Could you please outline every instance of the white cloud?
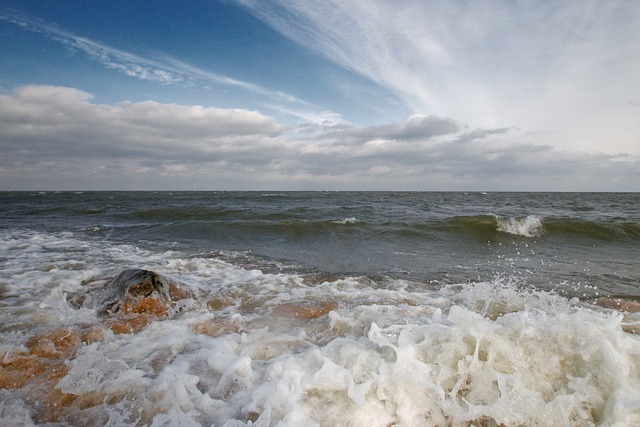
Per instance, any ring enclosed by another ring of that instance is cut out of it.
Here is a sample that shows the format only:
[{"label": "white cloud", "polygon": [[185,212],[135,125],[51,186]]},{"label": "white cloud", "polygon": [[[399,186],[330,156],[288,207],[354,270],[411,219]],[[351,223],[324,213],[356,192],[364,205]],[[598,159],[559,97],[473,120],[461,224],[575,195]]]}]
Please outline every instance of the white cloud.
[{"label": "white cloud", "polygon": [[431,115],[431,116],[416,115],[411,117],[405,122],[380,125],[373,126],[365,128],[355,129],[350,133],[356,137],[372,139],[373,138],[378,138],[394,140],[404,140],[427,139],[438,136],[456,133],[459,129],[460,125],[452,120]]},{"label": "white cloud", "polygon": [[631,103],[639,99],[640,51],[640,5],[634,0],[543,2],[535,0],[516,2],[507,0],[486,2],[411,0],[402,2],[343,0],[312,2],[301,0],[236,0],[259,18],[287,37],[348,69],[353,70],[390,89],[417,113],[435,114],[450,117],[477,128],[519,128],[529,132],[546,132],[550,136],[545,142],[562,148],[640,153],[637,137],[640,132],[637,110]]},{"label": "white cloud", "polygon": [[254,111],[211,108],[173,104],[161,104],[150,101],[138,103],[124,102],[114,106],[90,104],[90,94],[71,88],[44,86],[29,86],[18,89],[12,96],[0,96],[0,126],[4,130],[0,140],[5,164],[10,163],[12,159],[15,164],[37,162],[43,159],[69,159],[102,158],[147,159],[168,162],[176,162],[194,160],[216,160],[219,155],[246,152],[245,141],[260,137],[266,140],[276,136],[286,129],[273,119]]},{"label": "white cloud", "polygon": [[272,107],[274,111],[295,117],[300,117],[313,120],[323,117],[332,117],[337,120],[344,121],[339,114],[326,111],[312,103],[306,101],[283,91],[269,89],[253,83],[237,79],[195,66],[175,58],[165,55],[158,59],[153,59],[115,48],[104,43],[83,37],[42,21],[4,12],[0,19],[18,26],[26,30],[42,34],[72,50],[81,52],[91,59],[101,63],[104,67],[121,72],[131,77],[153,82],[163,85],[196,86],[207,88],[211,84],[226,86],[242,90],[266,99],[263,103],[267,108]]},{"label": "white cloud", "polygon": [[560,151],[547,145],[517,142],[524,136],[516,130],[492,129],[469,129],[464,124],[433,116],[415,116],[401,122],[361,128],[343,124],[329,124],[315,127],[313,133],[291,133],[274,119],[255,111],[212,108],[152,102],[125,102],[112,106],[92,103],[90,94],[72,88],[28,85],[10,94],[0,95],[0,175],[3,189],[132,189],[382,189],[451,190],[640,190],[640,159],[636,156],[615,156],[599,153]]}]

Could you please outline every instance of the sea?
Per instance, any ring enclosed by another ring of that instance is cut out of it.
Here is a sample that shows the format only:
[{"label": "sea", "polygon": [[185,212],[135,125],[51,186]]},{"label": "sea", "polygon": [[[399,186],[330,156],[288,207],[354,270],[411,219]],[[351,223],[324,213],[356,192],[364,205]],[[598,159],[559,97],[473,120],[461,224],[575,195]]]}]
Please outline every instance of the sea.
[{"label": "sea", "polygon": [[[33,192],[0,192],[0,425],[103,426],[640,426],[640,193],[358,192]],[[178,283],[183,294],[160,309],[138,307],[111,313],[76,298],[109,285],[110,279],[127,269],[150,270]]]}]

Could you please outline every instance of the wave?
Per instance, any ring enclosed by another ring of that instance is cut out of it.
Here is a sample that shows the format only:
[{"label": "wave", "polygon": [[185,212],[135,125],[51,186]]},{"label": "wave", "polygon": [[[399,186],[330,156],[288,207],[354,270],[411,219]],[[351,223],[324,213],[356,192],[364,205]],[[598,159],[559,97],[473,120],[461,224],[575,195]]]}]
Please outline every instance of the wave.
[{"label": "wave", "polygon": [[540,237],[545,231],[542,218],[534,215],[515,217],[503,217],[492,215],[480,215],[476,216],[461,216],[445,220],[441,223],[431,224],[434,229],[442,229],[450,231],[456,231],[465,233],[482,234],[488,237],[494,236],[498,233],[503,233],[527,238],[536,237]]},{"label": "wave", "polygon": [[187,209],[179,207],[168,207],[166,208],[157,208],[147,209],[136,212],[131,215],[134,218],[149,220],[164,221],[189,220],[204,220],[231,219],[241,217],[245,212],[239,209],[220,209],[201,207],[191,207]]},{"label": "wave", "polygon": [[544,236],[551,238],[557,237],[576,238],[586,238],[598,240],[621,241],[640,241],[640,223],[628,221],[593,221],[581,219],[565,218],[545,218],[533,215],[510,217],[503,217],[491,215],[479,215],[477,216],[461,216],[423,225],[422,228],[426,228],[472,234],[489,238],[500,233],[527,238],[538,238]]},{"label": "wave", "polygon": [[359,222],[355,217],[351,217],[347,218],[343,218],[345,219],[330,221],[334,224],[344,225],[351,224],[355,224]]},{"label": "wave", "polygon": [[640,240],[640,223],[625,221],[602,222],[581,220],[567,218],[550,220],[546,222],[546,228],[549,233],[556,234],[579,235],[587,236],[602,240]]},{"label": "wave", "polygon": [[356,231],[367,231],[367,224],[352,217],[335,220],[327,220],[315,221],[300,219],[249,221],[236,221],[219,224],[221,228],[228,228],[237,231],[251,232],[257,235],[262,233],[271,234],[289,234],[299,236],[311,236],[338,233],[350,233]]},{"label": "wave", "polygon": [[[634,305],[608,299],[595,304],[525,287],[515,279],[453,284],[436,289],[402,280],[292,273],[269,273],[213,257],[188,256],[179,252],[151,252],[128,245],[113,245],[101,239],[81,240],[72,234],[32,234],[6,236],[0,243],[0,253],[11,261],[0,270],[0,281],[6,284],[0,317],[2,348],[0,359],[5,387],[0,392],[0,410],[8,424],[82,425],[111,423],[117,425],[299,425],[634,425],[640,423],[640,404],[638,400],[640,351],[636,327],[639,320]],[[158,298],[146,297],[126,312],[102,314],[88,297],[79,309],[68,302],[68,295],[94,292],[110,277],[130,265],[150,265],[161,274],[183,284],[184,294],[162,311],[150,314],[143,308]],[[127,324],[140,327],[122,332]]]},{"label": "wave", "polygon": [[281,235],[318,236],[335,233],[362,234],[363,239],[373,236],[414,240],[428,239],[469,238],[481,241],[493,240],[509,236],[525,239],[554,239],[573,240],[640,241],[640,224],[635,222],[595,221],[581,219],[544,217],[536,215],[513,216],[483,215],[459,216],[429,221],[388,221],[384,218],[346,216],[341,218],[323,218],[316,213],[301,210],[282,212],[266,212],[261,215],[238,209],[193,208],[188,210],[177,208],[150,209],[135,213],[132,219],[136,222],[142,220],[138,225],[142,227],[156,226],[169,233],[173,230],[183,237],[221,233],[251,233],[255,236]]},{"label": "wave", "polygon": [[530,215],[525,217],[505,218],[496,217],[497,226],[497,230],[509,234],[527,237],[539,237],[544,231],[541,217]]}]

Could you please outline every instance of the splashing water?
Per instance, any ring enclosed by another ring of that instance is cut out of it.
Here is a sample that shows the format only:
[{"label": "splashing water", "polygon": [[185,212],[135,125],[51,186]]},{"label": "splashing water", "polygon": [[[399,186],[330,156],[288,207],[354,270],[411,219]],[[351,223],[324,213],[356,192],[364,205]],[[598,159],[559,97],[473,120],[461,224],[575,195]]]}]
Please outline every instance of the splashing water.
[{"label": "splashing water", "polygon": [[542,220],[539,216],[530,215],[525,217],[496,218],[497,224],[497,230],[506,233],[526,237],[538,237],[543,234],[544,230]]},{"label": "splashing water", "polygon": [[[36,194],[2,194],[0,232],[0,425],[221,426],[391,426],[640,426],[640,324],[637,195],[616,195],[493,194],[481,196],[460,194],[281,194],[269,197],[251,194],[154,194],[150,193]],[[176,285],[166,296],[145,287],[120,304],[103,288],[123,271],[132,268],[152,270]]]}]

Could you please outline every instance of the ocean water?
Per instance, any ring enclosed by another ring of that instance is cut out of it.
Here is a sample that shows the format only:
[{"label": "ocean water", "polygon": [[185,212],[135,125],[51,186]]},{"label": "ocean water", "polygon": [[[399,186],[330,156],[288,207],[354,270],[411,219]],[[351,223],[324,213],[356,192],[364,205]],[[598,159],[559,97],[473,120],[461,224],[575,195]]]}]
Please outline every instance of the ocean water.
[{"label": "ocean water", "polygon": [[[598,193],[182,192],[0,192],[0,419],[6,425],[217,426],[640,426],[640,194]],[[152,297],[114,313],[91,303],[111,279],[129,267],[152,270],[177,283],[182,293],[162,307]]]}]

